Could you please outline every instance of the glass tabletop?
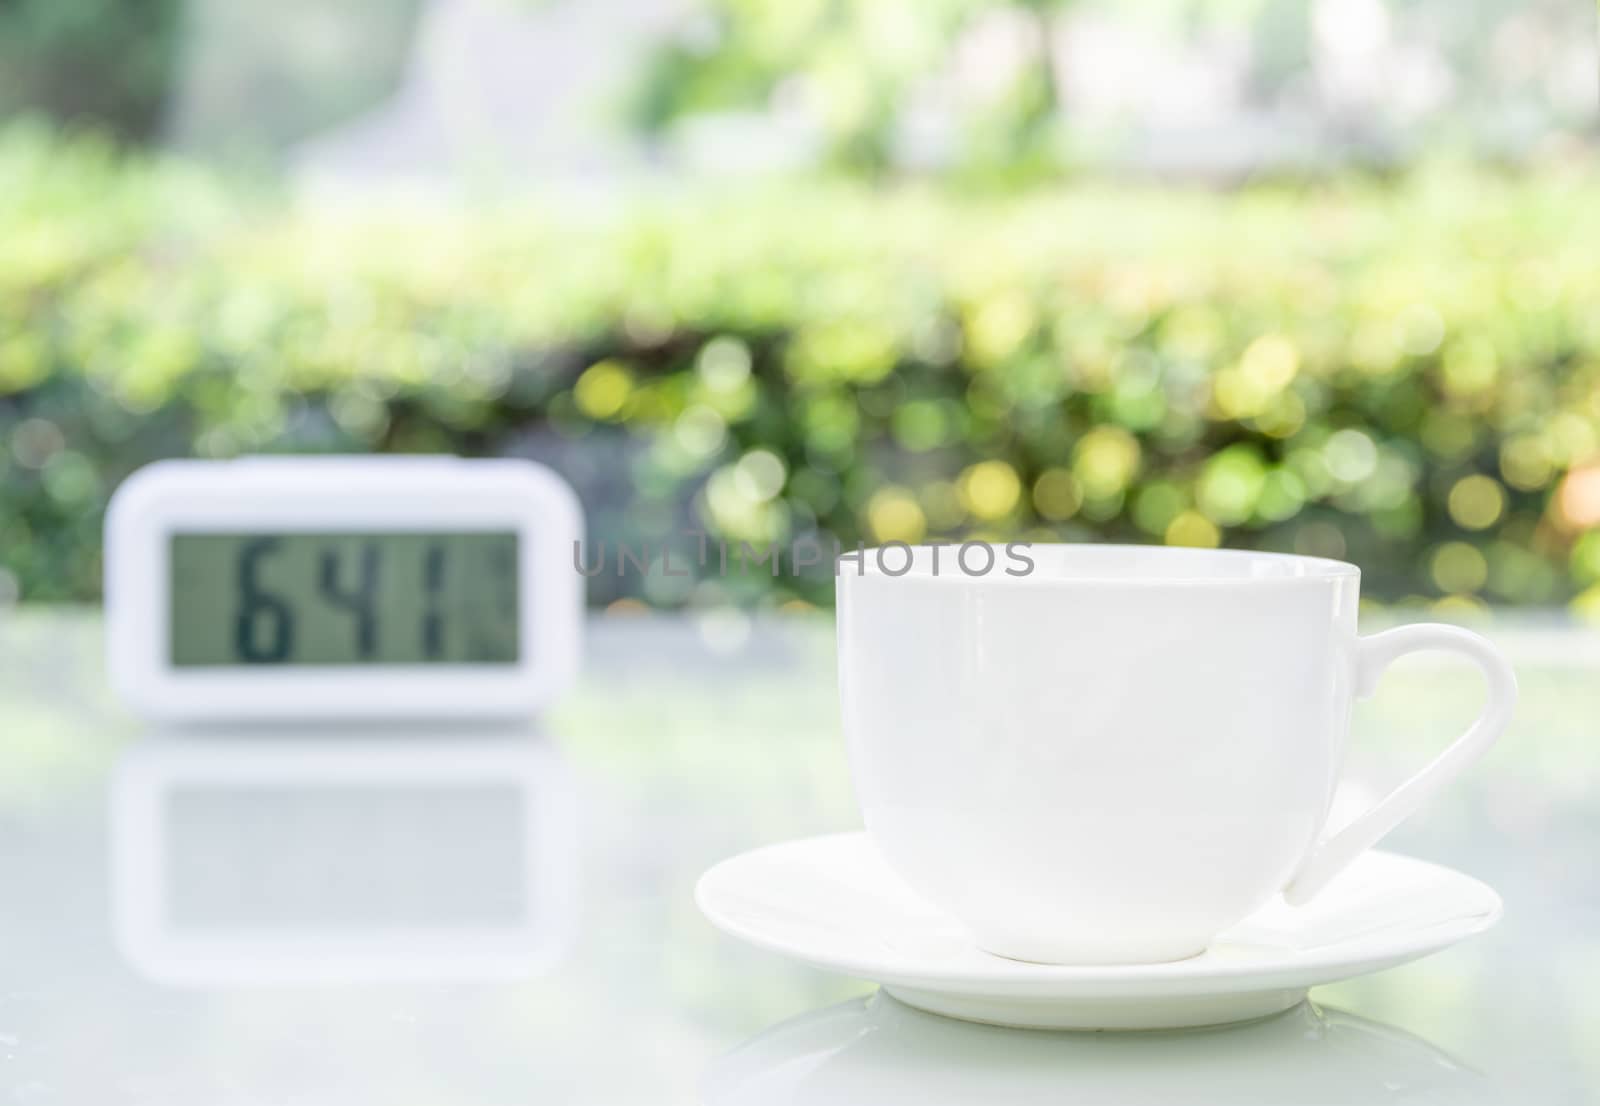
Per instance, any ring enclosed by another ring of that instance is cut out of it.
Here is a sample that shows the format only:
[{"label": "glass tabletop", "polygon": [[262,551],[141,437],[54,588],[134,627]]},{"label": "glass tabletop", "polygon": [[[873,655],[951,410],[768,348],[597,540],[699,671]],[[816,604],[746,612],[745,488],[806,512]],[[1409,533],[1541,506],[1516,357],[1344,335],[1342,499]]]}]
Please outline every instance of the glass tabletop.
[{"label": "glass tabletop", "polygon": [[[703,869],[746,848],[859,826],[837,723],[831,622],[818,617],[609,617],[591,623],[582,683],[546,717],[524,729],[275,726],[160,731],[125,716],[105,691],[96,613],[33,608],[5,615],[0,634],[0,1101],[68,1106],[354,1104],[1036,1102],[1584,1102],[1600,1096],[1600,807],[1600,633],[1531,617],[1484,627],[1517,663],[1524,698],[1510,734],[1438,802],[1387,839],[1385,847],[1460,868],[1497,888],[1507,913],[1492,932],[1414,964],[1312,991],[1312,1004],[1252,1025],[1174,1033],[1052,1035],[968,1025],[904,1008],[862,981],[824,975],[722,937],[698,916],[691,892]],[[1473,716],[1482,693],[1466,668],[1418,657],[1398,665],[1373,701],[1358,707],[1343,805],[1354,809],[1414,769]]]}]

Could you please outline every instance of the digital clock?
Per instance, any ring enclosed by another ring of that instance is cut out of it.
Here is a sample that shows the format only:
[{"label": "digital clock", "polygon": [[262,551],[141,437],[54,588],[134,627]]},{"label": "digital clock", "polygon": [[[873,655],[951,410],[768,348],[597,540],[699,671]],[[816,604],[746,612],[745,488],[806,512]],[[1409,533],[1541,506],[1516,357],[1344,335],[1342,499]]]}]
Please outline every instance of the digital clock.
[{"label": "digital clock", "polygon": [[572,490],[551,471],[527,461],[442,458],[246,458],[227,461],[168,461],[143,468],[118,488],[108,511],[104,557],[108,669],[113,688],[137,711],[163,719],[506,717],[532,713],[569,682],[577,669],[583,580],[570,561],[573,544],[581,538],[581,513]]}]

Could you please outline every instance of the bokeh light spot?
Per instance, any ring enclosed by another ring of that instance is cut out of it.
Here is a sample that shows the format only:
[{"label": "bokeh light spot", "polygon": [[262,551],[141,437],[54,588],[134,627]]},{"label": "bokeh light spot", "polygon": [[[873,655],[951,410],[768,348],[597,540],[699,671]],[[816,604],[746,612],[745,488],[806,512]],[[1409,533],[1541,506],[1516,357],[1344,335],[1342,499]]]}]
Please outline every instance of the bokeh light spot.
[{"label": "bokeh light spot", "polygon": [[1589,461],[1600,447],[1594,424],[1590,419],[1571,411],[1556,412],[1547,425],[1545,435],[1551,455],[1565,467]]},{"label": "bokeh light spot", "polygon": [[1435,550],[1430,560],[1430,569],[1433,580],[1440,590],[1447,593],[1472,593],[1482,589],[1488,578],[1488,561],[1478,549],[1464,542],[1447,542]]},{"label": "bokeh light spot", "polygon": [[1451,518],[1461,527],[1471,530],[1481,530],[1490,527],[1500,518],[1505,506],[1505,496],[1501,485],[1491,477],[1476,474],[1461,478],[1450,490],[1447,503]]},{"label": "bokeh light spot", "polygon": [[1248,519],[1254,512],[1265,484],[1266,469],[1260,457],[1251,447],[1231,447],[1214,456],[1206,463],[1197,485],[1196,494],[1199,507],[1206,516],[1221,526],[1233,525]]},{"label": "bokeh light spot", "polygon": [[40,469],[65,446],[65,438],[59,427],[53,422],[43,418],[34,417],[23,420],[11,433],[12,453],[18,463],[26,468]]},{"label": "bokeh light spot", "polygon": [[1221,533],[1211,520],[1194,510],[1185,510],[1173,519],[1165,531],[1164,539],[1167,545],[1206,548],[1214,548],[1220,545]]},{"label": "bokeh light spot", "polygon": [[928,483],[921,490],[919,498],[929,523],[936,530],[947,531],[955,527],[966,518],[966,509],[959,488],[954,482],[941,480]]},{"label": "bokeh light spot", "polygon": [[714,392],[732,392],[737,390],[750,378],[752,362],[750,350],[743,342],[735,338],[722,336],[713,339],[702,348],[696,362],[697,370],[706,387]]},{"label": "bokeh light spot", "polygon": [[1288,468],[1276,468],[1265,475],[1256,507],[1257,515],[1266,521],[1283,521],[1294,517],[1303,507],[1307,497],[1307,489],[1301,477]]},{"label": "bokeh light spot", "polygon": [[987,298],[978,304],[967,319],[967,347],[975,362],[985,365],[995,365],[1010,357],[1022,344],[1037,323],[1030,300],[1019,293],[1001,293]]},{"label": "bokeh light spot", "polygon": [[1253,425],[1263,433],[1276,438],[1289,438],[1299,432],[1305,424],[1307,416],[1306,404],[1299,395],[1291,390],[1280,393],[1253,419]]},{"label": "bokeh light spot", "polygon": [[91,461],[82,454],[71,450],[63,450],[54,454],[44,466],[41,474],[46,492],[53,501],[65,507],[76,507],[89,504],[99,496],[101,488],[101,478]]},{"label": "bokeh light spot", "polygon": [[709,457],[721,449],[727,438],[726,422],[718,412],[703,404],[696,404],[686,408],[673,425],[673,437],[678,446],[693,457],[700,458]]},{"label": "bokeh light spot", "polygon": [[1077,513],[1082,504],[1083,496],[1082,489],[1076,477],[1070,470],[1063,468],[1050,468],[1040,475],[1035,482],[1032,493],[1033,503],[1040,517],[1053,521],[1062,521],[1070,518]]},{"label": "bokeh light spot", "polygon": [[781,505],[761,496],[761,490],[749,469],[741,470],[741,465],[726,465],[714,471],[705,486],[705,504],[710,523],[727,538],[748,541],[772,541],[781,538],[787,529],[788,518]]},{"label": "bokeh light spot", "polygon": [[1561,521],[1571,529],[1586,529],[1600,525],[1600,464],[1570,471],[1562,481],[1556,497],[1556,507]]},{"label": "bokeh light spot", "polygon": [[1005,461],[993,460],[981,462],[969,467],[962,473],[959,486],[964,505],[973,516],[981,520],[994,520],[1004,517],[1016,507],[1021,495],[1021,482],[1015,470]]},{"label": "bokeh light spot", "polygon": [[32,388],[46,379],[50,372],[50,365],[42,335],[20,331],[0,341],[0,395]]},{"label": "bokeh light spot", "polygon": [[1584,533],[1574,544],[1569,557],[1570,572],[1575,580],[1583,584],[1600,582],[1600,530]]},{"label": "bokeh light spot", "polygon": [[1537,490],[1546,486],[1553,476],[1554,466],[1542,439],[1534,435],[1522,435],[1505,440],[1500,449],[1500,470],[1507,483],[1513,487],[1526,491]]},{"label": "bokeh light spot", "polygon": [[626,367],[613,360],[603,360],[589,367],[578,379],[574,388],[574,399],[580,411],[592,418],[605,420],[614,418],[621,413],[633,390],[632,376]]},{"label": "bokeh light spot", "polygon": [[1477,429],[1471,420],[1457,413],[1436,409],[1424,416],[1420,433],[1423,445],[1433,454],[1448,459],[1456,459],[1466,456],[1474,448],[1477,438]]},{"label": "bokeh light spot", "polygon": [[1376,446],[1371,437],[1360,430],[1347,428],[1330,435],[1322,451],[1327,470],[1334,479],[1346,484],[1357,483],[1371,476],[1376,469],[1378,457]]},{"label": "bokeh light spot", "polygon": [[734,475],[737,486],[746,497],[757,502],[764,502],[775,498],[782,489],[787,478],[787,468],[782,460],[775,454],[766,450],[757,449],[746,453],[735,466]]},{"label": "bokeh light spot", "polygon": [[1498,364],[1495,350],[1485,339],[1452,344],[1442,362],[1442,384],[1446,392],[1456,397],[1471,397],[1486,391],[1494,384],[1498,374]]},{"label": "bokeh light spot", "polygon": [[1133,503],[1132,512],[1135,523],[1145,533],[1164,538],[1168,528],[1181,512],[1189,507],[1188,497],[1182,488],[1171,481],[1157,480],[1140,489]]},{"label": "bokeh light spot", "polygon": [[894,412],[892,418],[892,432],[901,446],[913,452],[923,452],[945,444],[951,437],[951,420],[944,405],[935,400],[911,400],[900,405]]},{"label": "bokeh light spot", "polygon": [[898,541],[912,543],[920,541],[926,535],[927,523],[923,510],[909,490],[898,486],[887,486],[876,491],[869,501],[866,510],[868,529],[878,542]]},{"label": "bokeh light spot", "polygon": [[1292,381],[1300,366],[1300,353],[1289,339],[1279,334],[1268,334],[1257,338],[1247,347],[1240,361],[1240,371],[1254,386],[1268,393],[1280,391]]},{"label": "bokeh light spot", "polygon": [[1090,431],[1077,443],[1074,458],[1074,471],[1087,495],[1096,498],[1115,496],[1126,488],[1138,470],[1141,452],[1138,441],[1124,429],[1102,425]]},{"label": "bokeh light spot", "polygon": [[1415,304],[1401,312],[1395,324],[1397,343],[1402,350],[1413,356],[1425,356],[1437,351],[1445,333],[1444,321],[1436,310],[1428,304]]}]

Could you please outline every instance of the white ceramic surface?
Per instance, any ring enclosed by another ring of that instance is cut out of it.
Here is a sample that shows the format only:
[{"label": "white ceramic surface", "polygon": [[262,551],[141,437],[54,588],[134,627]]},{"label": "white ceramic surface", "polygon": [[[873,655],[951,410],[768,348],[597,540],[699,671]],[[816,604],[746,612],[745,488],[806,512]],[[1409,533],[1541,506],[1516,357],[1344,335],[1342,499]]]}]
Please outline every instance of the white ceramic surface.
[{"label": "white ceramic surface", "polygon": [[[1190,958],[1281,890],[1303,902],[1486,749],[1509,720],[1516,693],[1511,669],[1487,640],[1454,626],[1413,625],[1360,639],[1356,633],[1359,570],[1342,562],[1275,554],[1142,547],[1033,545],[1025,552],[1034,569],[1024,576],[1016,556],[1000,557],[987,575],[967,576],[947,548],[936,576],[931,547],[918,547],[909,571],[895,576],[905,557],[845,562],[839,581],[838,645],[842,713],[855,787],[866,826],[894,870],[922,895],[962,921],[979,946],[1008,957],[1046,963],[1147,963]],[[1488,701],[1474,726],[1423,770],[1352,824],[1321,841],[1343,758],[1352,702],[1371,693],[1386,666],[1399,655],[1426,648],[1458,652],[1479,665],[1488,685]]]},{"label": "white ceramic surface", "polygon": [[973,946],[958,922],[918,897],[891,872],[867,835],[858,833],[813,838],[755,850],[719,864],[701,877],[695,897],[710,922],[731,935],[813,966],[881,983],[909,1005],[967,1020],[1036,1028],[1143,1029],[1215,1024],[1257,1017],[1287,1009],[1304,998],[1308,987],[1387,968],[1441,949],[1491,926],[1501,911],[1497,894],[1477,880],[1441,866],[1378,851],[1366,852],[1309,905],[1294,908],[1276,900],[1218,937],[1206,952],[1183,961],[1140,965],[1042,965],[996,957]]},{"label": "white ceramic surface", "polygon": [[912,1010],[881,992],[785,1021],[714,1062],[701,1085],[705,1106],[1008,1106],[1084,1104],[1134,1106],[1378,1106],[1393,1103],[1475,1106],[1504,1101],[1491,1082],[1426,1042],[1401,1031],[1350,1014],[1303,1005],[1280,1016],[1228,1028],[1113,1035],[1030,1033],[962,1023]]}]

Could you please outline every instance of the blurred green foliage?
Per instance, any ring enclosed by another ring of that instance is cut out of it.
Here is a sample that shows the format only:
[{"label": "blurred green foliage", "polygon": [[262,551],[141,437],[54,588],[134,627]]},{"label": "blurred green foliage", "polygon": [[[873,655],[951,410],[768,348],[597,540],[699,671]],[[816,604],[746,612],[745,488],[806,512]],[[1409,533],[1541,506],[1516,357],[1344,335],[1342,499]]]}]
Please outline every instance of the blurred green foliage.
[{"label": "blurred green foliage", "polygon": [[393,93],[417,44],[420,0],[350,0],[334,6],[314,0],[187,0],[0,0],[0,120],[29,114],[72,126],[91,126],[136,143],[173,142],[185,149],[249,164],[271,160],[293,144],[372,108]]},{"label": "blurred green foliage", "polygon": [[1011,30],[1027,40],[1007,73],[992,61],[975,63],[993,71],[983,83],[992,86],[961,108],[956,148],[941,155],[963,175],[1014,183],[1060,169],[1059,95],[1050,44],[1066,0],[1022,0],[1012,5],[983,0],[803,0],[778,5],[757,0],[708,0],[697,18],[652,50],[633,85],[628,121],[647,134],[659,134],[704,112],[759,111],[787,103],[815,120],[824,161],[840,170],[875,173],[887,170],[903,159],[895,148],[910,109],[930,92],[930,78],[956,64],[962,46],[985,17],[1010,16]]},{"label": "blurred green foliage", "polygon": [[[534,454],[560,466],[584,493],[595,543],[662,544],[698,524],[729,540],[759,542],[830,533],[848,543],[975,535],[1232,545],[1338,555],[1360,562],[1374,598],[1600,604],[1600,190],[1594,165],[1554,165],[1522,177],[1438,165],[1384,186],[1353,179],[1304,188],[1265,184],[1230,193],[1093,184],[999,198],[811,181],[643,196],[595,205],[533,200],[467,211],[434,207],[305,208],[239,190],[185,165],[126,157],[97,141],[14,127],[0,141],[0,562],[26,599],[89,598],[98,592],[100,520],[108,494],[131,469],[156,457],[294,450]],[[653,573],[591,580],[595,601],[830,603],[831,575],[778,576],[757,568],[698,583]]]},{"label": "blurred green foliage", "polygon": [[171,81],[177,48],[180,8],[178,0],[0,0],[0,118],[22,111],[46,113],[58,119],[89,120],[129,138],[148,138],[158,129]]},{"label": "blurred green foliage", "polygon": [[421,0],[343,0],[335,5],[316,0],[189,0],[184,26],[183,64],[175,68],[164,137],[185,152],[247,165],[284,159],[299,143],[323,135],[339,124],[362,120],[392,98],[427,47],[416,35],[423,5]]}]

